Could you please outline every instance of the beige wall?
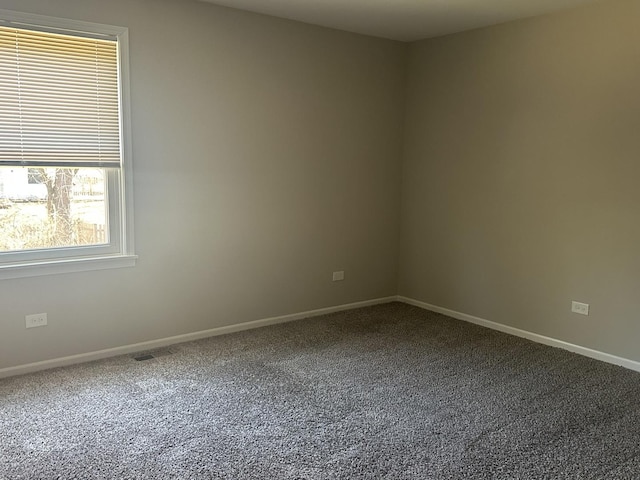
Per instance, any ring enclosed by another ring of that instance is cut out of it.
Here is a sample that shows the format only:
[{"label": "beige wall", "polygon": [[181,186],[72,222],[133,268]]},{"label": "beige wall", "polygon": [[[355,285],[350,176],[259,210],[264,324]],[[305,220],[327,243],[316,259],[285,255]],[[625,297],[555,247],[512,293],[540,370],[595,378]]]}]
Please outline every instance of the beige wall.
[{"label": "beige wall", "polygon": [[[575,10],[406,45],[180,0],[0,0],[0,7],[130,27],[134,154],[136,239],[139,264],[134,268],[0,281],[0,369],[13,366],[290,313],[398,294],[440,306],[639,361],[640,308],[640,192],[635,184],[640,175],[640,46],[640,4],[634,0],[610,0]],[[24,314],[48,312],[49,327],[25,331]],[[571,299],[591,303],[590,317],[569,313]],[[345,282],[331,283],[332,270],[345,269]]]},{"label": "beige wall", "polygon": [[[136,250],[140,257],[135,268],[0,281],[0,369],[13,366],[248,321],[396,294],[400,165],[406,45],[221,8],[185,0],[0,0],[1,8],[124,26],[130,28]],[[48,312],[49,327],[25,330],[24,314]],[[333,270],[346,270],[345,282],[330,282]]]},{"label": "beige wall", "polygon": [[[399,293],[415,299],[635,360],[640,360],[640,187],[640,28],[640,2],[615,0],[556,14],[412,44],[410,48],[402,196],[402,228]],[[570,313],[571,299],[592,304],[589,317]]]}]

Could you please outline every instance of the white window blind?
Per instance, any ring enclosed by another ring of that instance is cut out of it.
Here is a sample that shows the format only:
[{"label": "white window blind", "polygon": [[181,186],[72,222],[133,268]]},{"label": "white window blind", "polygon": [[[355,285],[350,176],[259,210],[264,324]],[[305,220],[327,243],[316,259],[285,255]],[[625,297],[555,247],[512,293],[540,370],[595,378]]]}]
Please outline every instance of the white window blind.
[{"label": "white window blind", "polygon": [[0,165],[55,167],[93,167],[118,168],[121,163],[119,96],[118,85],[118,46],[116,40],[67,35],[0,25]]}]

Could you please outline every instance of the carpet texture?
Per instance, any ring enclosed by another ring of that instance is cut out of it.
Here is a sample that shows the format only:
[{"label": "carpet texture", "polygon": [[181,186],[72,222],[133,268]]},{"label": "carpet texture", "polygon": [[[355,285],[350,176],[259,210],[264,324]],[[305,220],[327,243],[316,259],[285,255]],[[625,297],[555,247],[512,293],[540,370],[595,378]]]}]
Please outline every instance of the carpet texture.
[{"label": "carpet texture", "polygon": [[172,346],[171,354],[140,362],[128,356],[0,380],[0,479],[324,479],[640,479],[640,374],[398,303],[391,303]]}]

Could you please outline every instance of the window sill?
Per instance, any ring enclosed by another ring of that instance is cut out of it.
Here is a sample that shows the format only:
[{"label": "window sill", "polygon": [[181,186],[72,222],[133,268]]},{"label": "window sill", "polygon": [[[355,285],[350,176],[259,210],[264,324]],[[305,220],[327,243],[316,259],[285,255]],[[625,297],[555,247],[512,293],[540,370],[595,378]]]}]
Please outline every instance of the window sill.
[{"label": "window sill", "polygon": [[111,256],[82,258],[71,258],[67,259],[17,264],[12,264],[0,266],[0,280],[67,273],[130,267],[136,266],[137,255],[115,255]]}]

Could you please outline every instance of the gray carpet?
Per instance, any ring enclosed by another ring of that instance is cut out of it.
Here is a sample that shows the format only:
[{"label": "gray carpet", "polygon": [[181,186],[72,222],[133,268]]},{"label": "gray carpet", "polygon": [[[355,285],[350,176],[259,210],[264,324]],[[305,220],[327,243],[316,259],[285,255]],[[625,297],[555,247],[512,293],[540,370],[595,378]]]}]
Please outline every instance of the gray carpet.
[{"label": "gray carpet", "polygon": [[173,346],[172,354],[141,362],[125,356],[0,381],[0,479],[372,479],[640,479],[640,374],[398,303],[392,303]]}]

